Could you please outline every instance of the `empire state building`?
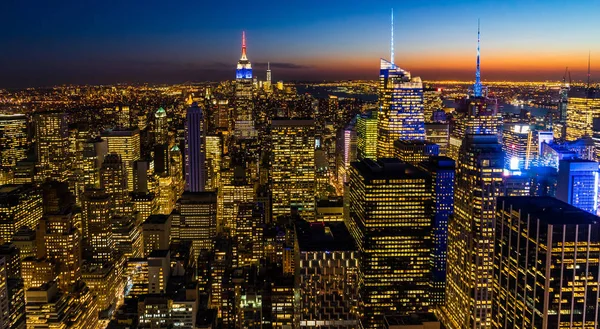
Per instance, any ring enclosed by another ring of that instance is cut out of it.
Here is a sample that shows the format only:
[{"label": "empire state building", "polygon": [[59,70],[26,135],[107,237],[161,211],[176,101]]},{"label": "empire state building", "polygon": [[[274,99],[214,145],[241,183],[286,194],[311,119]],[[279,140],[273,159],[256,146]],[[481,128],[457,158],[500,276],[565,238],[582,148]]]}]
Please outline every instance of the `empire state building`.
[{"label": "empire state building", "polygon": [[256,134],[254,128],[254,123],[252,117],[253,108],[252,103],[253,90],[252,67],[250,62],[247,57],[246,50],[246,40],[245,31],[242,34],[242,54],[240,59],[237,64],[236,71],[235,114],[236,116],[234,133],[238,139],[244,139],[253,138]]}]

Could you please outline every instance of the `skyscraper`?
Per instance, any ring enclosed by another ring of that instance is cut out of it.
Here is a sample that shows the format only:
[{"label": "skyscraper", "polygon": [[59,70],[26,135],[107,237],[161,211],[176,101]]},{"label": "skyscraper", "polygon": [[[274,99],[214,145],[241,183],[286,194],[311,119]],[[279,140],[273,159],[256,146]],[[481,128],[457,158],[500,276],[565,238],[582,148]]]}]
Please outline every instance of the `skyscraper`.
[{"label": "skyscraper", "polygon": [[446,326],[450,328],[491,328],[491,293],[493,276],[494,232],[494,222],[496,199],[501,194],[502,176],[504,164],[504,156],[496,135],[467,135],[462,144],[456,172],[454,216],[450,218],[448,226],[448,240],[446,296],[446,305],[444,314]]},{"label": "skyscraper", "polygon": [[350,164],[357,160],[357,135],[355,126],[353,122],[338,131],[336,145],[336,157],[337,180],[340,185],[343,185],[348,179],[348,172],[350,169]]},{"label": "skyscraper", "polygon": [[297,328],[317,327],[358,328],[358,305],[359,301],[358,272],[358,251],[354,240],[348,231],[344,223],[309,223],[305,221],[296,221],[295,226],[295,257],[299,260],[297,265],[299,302],[296,308],[302,311],[297,314],[299,322]]},{"label": "skyscraper", "polygon": [[373,111],[366,114],[357,115],[356,123],[357,145],[357,159],[360,160],[368,158],[373,159],[377,158],[377,112]]},{"label": "skyscraper", "polygon": [[556,198],[585,211],[596,214],[598,207],[598,163],[594,161],[575,159],[569,160],[559,160],[559,166],[558,177],[556,189]]},{"label": "skyscraper", "polygon": [[498,199],[494,260],[494,272],[492,308],[492,327],[497,329],[512,328],[596,328],[599,324],[598,283],[600,279],[600,222],[598,217],[551,197],[502,197]]},{"label": "skyscraper", "polygon": [[472,89],[472,95],[467,101],[467,113],[463,113],[454,126],[449,137],[448,156],[456,161],[458,160],[462,142],[467,135],[472,134],[495,134],[501,141],[502,123],[502,115],[498,111],[497,103],[495,99],[488,98],[485,87],[481,84],[480,59],[480,30],[478,25],[478,33],[477,48],[476,67],[475,82]]},{"label": "skyscraper", "polygon": [[133,177],[134,173],[134,162],[140,159],[141,151],[140,130],[136,128],[128,128],[130,129],[118,130],[107,130],[102,133],[102,138],[107,140],[108,153],[114,153],[119,154],[125,168],[127,179],[127,187],[129,192],[133,192],[134,188],[134,181]]},{"label": "skyscraper", "polygon": [[36,237],[38,245],[44,249],[47,257],[56,273],[56,277],[60,280],[59,285],[64,291],[68,291],[77,281],[81,279],[81,234],[75,226],[79,220],[78,215],[70,209],[66,209],[60,212],[46,215],[41,219],[37,229]]},{"label": "skyscraper", "polygon": [[379,158],[388,157],[393,157],[394,153],[393,142],[399,139],[404,140],[425,140],[423,105],[423,85],[420,77],[411,77],[411,73],[398,67],[392,62],[381,59],[380,68],[379,100],[380,110],[378,114],[378,145],[377,152]]},{"label": "skyscraper", "polygon": [[271,121],[271,139],[273,147],[273,163],[271,169],[272,213],[274,218],[281,215],[287,215],[291,213],[292,208],[297,208],[303,218],[310,221],[314,217],[315,201],[315,155],[315,129],[313,120],[299,119],[279,119]]},{"label": "skyscraper", "polygon": [[572,89],[569,93],[567,109],[566,132],[566,140],[572,141],[580,138],[584,136],[593,136],[593,118],[597,116],[598,111],[600,111],[600,92],[597,88],[589,88]]},{"label": "skyscraper", "polygon": [[7,264],[6,259],[4,255],[0,255],[0,329],[9,329],[11,324],[10,317],[10,301],[8,287]]},{"label": "skyscraper", "polygon": [[10,167],[15,166],[17,162],[27,158],[28,145],[27,134],[27,117],[22,114],[17,114],[13,115],[0,115],[0,166]]},{"label": "skyscraper", "polygon": [[168,124],[166,111],[161,106],[155,113],[155,140],[156,144],[168,144]]},{"label": "skyscraper", "polygon": [[212,250],[215,237],[216,237],[217,197],[215,192],[184,192],[181,198],[178,200],[175,212],[172,219],[172,239],[181,241],[185,240],[192,241],[194,256],[196,260],[202,250]]},{"label": "skyscraper", "polygon": [[7,242],[11,242],[13,236],[20,228],[25,226],[34,230],[42,216],[43,209],[41,192],[31,185],[4,185],[0,187],[0,240]]},{"label": "skyscraper", "polygon": [[253,109],[252,99],[253,95],[253,84],[252,67],[250,62],[247,57],[246,50],[246,37],[245,30],[242,34],[242,53],[236,68],[235,107],[235,131],[236,137],[243,139],[255,137],[254,122],[252,115]]},{"label": "skyscraper", "polygon": [[537,131],[533,130],[529,125],[514,124],[512,125],[506,125],[502,135],[503,137],[503,149],[505,153],[505,168],[512,170],[525,170],[537,164],[538,145],[538,136]]},{"label": "skyscraper", "polygon": [[86,189],[83,197],[82,206],[82,227],[86,250],[93,262],[100,265],[113,260],[113,253],[114,245],[111,221],[111,196],[102,189]]},{"label": "skyscraper", "polygon": [[122,215],[127,212],[127,208],[129,201],[129,195],[127,187],[127,180],[124,163],[122,162],[121,157],[117,154],[112,153],[105,156],[100,172],[100,185],[109,196],[110,198],[110,210],[112,215]]},{"label": "skyscraper", "polygon": [[36,149],[40,178],[52,178],[59,181],[65,181],[68,176],[67,169],[68,161],[64,161],[68,158],[69,153],[68,126],[66,115],[60,112],[41,112],[34,115],[36,139]]},{"label": "skyscraper", "polygon": [[186,117],[185,138],[185,159],[186,191],[193,192],[199,192],[204,191],[205,185],[205,170],[204,121],[202,110],[195,101],[191,107],[187,109]]},{"label": "skyscraper", "polygon": [[447,255],[448,222],[454,211],[454,193],[455,163],[451,158],[434,156],[417,165],[418,167],[426,171],[430,176],[430,184],[433,204],[432,211],[432,225],[431,238],[432,242],[431,257],[431,276],[429,297],[430,295],[431,306],[444,305],[445,298]]},{"label": "skyscraper", "polygon": [[390,313],[410,314],[428,310],[430,303],[429,297],[431,244],[431,195],[427,173],[411,165],[396,159],[380,159],[376,162],[370,159],[366,159],[359,162],[354,162],[350,173],[349,190],[350,209],[348,227],[357,244],[361,255],[359,277],[362,301],[361,310],[362,317],[361,322],[363,328],[383,328],[383,314]]}]

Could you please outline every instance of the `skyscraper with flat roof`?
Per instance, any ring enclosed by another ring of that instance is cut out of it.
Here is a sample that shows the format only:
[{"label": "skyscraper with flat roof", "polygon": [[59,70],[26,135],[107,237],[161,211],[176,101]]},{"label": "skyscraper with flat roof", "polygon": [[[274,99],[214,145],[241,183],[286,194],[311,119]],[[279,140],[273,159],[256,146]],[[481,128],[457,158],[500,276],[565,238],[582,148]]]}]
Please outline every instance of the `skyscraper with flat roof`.
[{"label": "skyscraper with flat roof", "polygon": [[53,178],[60,181],[65,181],[68,177],[67,173],[68,157],[69,153],[68,124],[65,113],[57,112],[39,112],[34,117],[36,140],[36,149],[40,178]]},{"label": "skyscraper with flat roof", "polygon": [[568,160],[559,160],[559,166],[558,177],[556,189],[556,197],[561,200],[585,211],[596,214],[598,207],[598,174],[599,166],[597,162],[593,161],[577,159],[570,159]]},{"label": "skyscraper with flat roof", "polygon": [[493,271],[494,239],[494,222],[496,199],[502,193],[502,178],[504,163],[504,155],[496,135],[467,135],[463,142],[456,170],[454,215],[450,218],[448,226],[446,305],[442,310],[445,326],[452,328],[491,328],[491,306]]},{"label": "skyscraper with flat roof", "polygon": [[409,314],[428,310],[430,305],[429,290],[431,270],[431,233],[432,229],[430,180],[426,172],[397,159],[382,158],[377,161],[366,159],[352,164],[348,189],[350,201],[348,227],[357,244],[360,255],[359,279],[361,302],[361,328],[381,328],[383,324],[383,315],[387,313]]},{"label": "skyscraper with flat roof", "polygon": [[430,176],[430,184],[433,204],[432,211],[432,224],[431,239],[432,243],[431,258],[430,300],[432,306],[444,305],[445,299],[447,255],[448,222],[454,211],[454,195],[455,161],[447,157],[433,156],[418,164],[418,167],[426,171]]},{"label": "skyscraper with flat roof", "polygon": [[108,153],[114,153],[119,154],[125,168],[127,179],[127,187],[129,192],[133,192],[134,188],[134,162],[140,159],[141,151],[140,130],[136,128],[127,128],[129,129],[113,130],[107,130],[102,133],[102,138],[107,140]]},{"label": "skyscraper with flat roof", "polygon": [[289,215],[293,209],[297,209],[303,218],[310,221],[314,218],[315,200],[315,128],[313,120],[301,119],[276,119],[271,122],[271,138],[273,146],[273,163],[271,167],[272,214],[274,218],[280,215]]},{"label": "skyscraper with flat roof", "polygon": [[204,147],[205,131],[202,110],[195,101],[191,107],[187,109],[186,117],[185,138],[185,161],[186,191],[193,192],[200,192],[205,190],[205,145]]},{"label": "skyscraper with flat roof", "polygon": [[600,111],[600,91],[595,88],[581,88],[579,89],[572,89],[569,93],[567,108],[566,131],[566,140],[573,141],[585,136],[593,136],[593,118],[597,116],[598,111]]},{"label": "skyscraper with flat roof", "polygon": [[599,324],[598,283],[600,279],[600,218],[552,197],[500,197],[497,206],[494,263],[493,297],[491,302],[493,328],[596,328]]},{"label": "skyscraper with flat roof", "polygon": [[27,117],[23,114],[16,114],[14,115],[0,115],[0,165],[3,166],[10,167],[15,166],[18,161],[21,161],[27,158],[28,145],[27,134]]},{"label": "skyscraper with flat roof", "polygon": [[367,158],[376,159],[377,157],[377,112],[373,111],[366,114],[357,115],[356,122],[357,146],[357,159],[360,160]]}]

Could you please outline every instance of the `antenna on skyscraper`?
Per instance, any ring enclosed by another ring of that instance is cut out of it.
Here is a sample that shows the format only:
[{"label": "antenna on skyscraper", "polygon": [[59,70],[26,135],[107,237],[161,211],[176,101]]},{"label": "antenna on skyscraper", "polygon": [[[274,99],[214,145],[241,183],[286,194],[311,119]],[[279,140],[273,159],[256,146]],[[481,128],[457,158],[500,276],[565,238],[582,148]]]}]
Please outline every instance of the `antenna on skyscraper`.
[{"label": "antenna on skyscraper", "polygon": [[589,51],[588,56],[588,64],[587,81],[587,88],[589,91],[590,86],[591,68],[591,51]]},{"label": "antenna on skyscraper", "polygon": [[477,43],[477,49],[476,70],[476,78],[475,83],[473,87],[474,96],[477,97],[482,97],[482,90],[480,74],[480,19],[478,19]]},{"label": "antenna on skyscraper", "polygon": [[242,36],[242,59],[246,59],[246,42],[245,31],[243,31]]},{"label": "antenna on skyscraper", "polygon": [[394,63],[394,24],[393,7],[391,10],[391,56],[390,61],[393,66]]}]

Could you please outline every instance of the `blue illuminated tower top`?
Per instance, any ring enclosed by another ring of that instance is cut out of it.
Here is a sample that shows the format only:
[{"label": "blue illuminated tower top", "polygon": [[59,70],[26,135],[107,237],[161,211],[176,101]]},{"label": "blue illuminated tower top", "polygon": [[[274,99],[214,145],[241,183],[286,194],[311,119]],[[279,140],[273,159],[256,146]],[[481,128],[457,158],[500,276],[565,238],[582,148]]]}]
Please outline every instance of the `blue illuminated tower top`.
[{"label": "blue illuminated tower top", "polygon": [[473,86],[473,91],[474,97],[482,97],[483,95],[480,73],[480,23],[478,19],[477,46],[477,50],[476,69],[476,77],[475,82]]},{"label": "blue illuminated tower top", "polygon": [[247,57],[246,52],[246,42],[245,31],[243,31],[242,36],[242,55],[237,65],[236,72],[236,79],[248,79],[252,80],[252,67],[250,62]]}]

